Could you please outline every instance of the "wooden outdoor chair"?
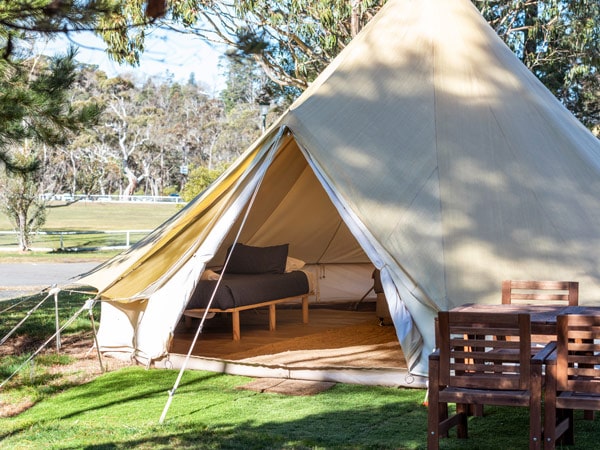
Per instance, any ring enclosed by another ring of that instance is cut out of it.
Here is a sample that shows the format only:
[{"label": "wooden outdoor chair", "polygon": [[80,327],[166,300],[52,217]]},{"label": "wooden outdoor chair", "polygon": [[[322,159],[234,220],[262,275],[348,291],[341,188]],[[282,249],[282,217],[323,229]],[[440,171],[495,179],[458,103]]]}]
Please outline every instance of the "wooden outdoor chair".
[{"label": "wooden outdoor chair", "polygon": [[578,305],[578,289],[579,283],[572,281],[532,281],[506,280],[502,282],[502,304],[508,304],[519,303],[549,305],[563,304],[566,306],[573,306]]},{"label": "wooden outdoor chair", "polygon": [[[544,306],[549,305],[555,305],[574,306],[578,305],[578,291],[579,283],[572,281],[536,281],[506,280],[502,282],[502,304],[523,304]],[[532,335],[532,348],[539,349],[554,340],[554,335]]]},{"label": "wooden outdoor chair", "polygon": [[[542,365],[546,352],[538,352],[536,356],[531,357],[530,320],[529,314],[454,312],[445,311],[438,314],[438,348],[429,356],[428,449],[439,449],[439,437],[448,437],[448,431],[456,425],[458,438],[468,438],[467,418],[470,408],[484,404],[529,407],[530,416],[529,449],[542,448],[541,423]],[[456,414],[449,418],[448,403],[456,403]]]},{"label": "wooden outdoor chair", "polygon": [[595,411],[600,410],[600,344],[596,340],[600,339],[600,315],[558,315],[557,324],[557,335],[556,350],[546,361],[546,383],[544,433],[544,449],[554,449],[557,441],[563,444],[569,445],[574,443],[573,420],[573,410],[580,409]]}]

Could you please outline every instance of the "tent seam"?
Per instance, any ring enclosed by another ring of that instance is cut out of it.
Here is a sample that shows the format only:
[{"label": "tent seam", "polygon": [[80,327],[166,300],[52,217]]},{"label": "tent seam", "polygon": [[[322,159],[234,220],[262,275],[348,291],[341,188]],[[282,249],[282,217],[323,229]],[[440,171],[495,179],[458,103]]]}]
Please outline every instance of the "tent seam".
[{"label": "tent seam", "polygon": [[[444,296],[443,301],[447,310],[448,304],[447,271],[445,253],[446,243],[444,229],[444,224],[443,207],[440,170],[440,162],[439,151],[437,113],[437,93],[435,79],[436,79],[435,60],[436,55],[434,42],[432,37],[430,43],[431,47],[431,57],[432,59],[431,70],[433,93],[433,118],[435,142],[435,154],[436,160],[439,210],[440,224],[442,229],[441,238],[442,242],[441,249],[442,254],[441,254],[443,273]],[[435,169],[432,173],[432,176],[436,171]]]}]

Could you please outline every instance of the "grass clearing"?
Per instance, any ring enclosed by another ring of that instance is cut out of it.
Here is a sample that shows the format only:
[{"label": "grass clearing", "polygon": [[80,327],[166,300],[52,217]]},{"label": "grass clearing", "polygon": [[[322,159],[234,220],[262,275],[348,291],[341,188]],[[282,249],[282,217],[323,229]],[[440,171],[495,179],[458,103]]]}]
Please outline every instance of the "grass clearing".
[{"label": "grass clearing", "polygon": [[[63,374],[64,370],[75,363],[77,359],[66,351],[56,352],[56,339],[51,340],[44,351],[28,362],[31,356],[56,332],[54,300],[53,296],[45,299],[44,295],[37,295],[0,302],[0,339],[7,339],[0,348],[0,383],[10,378],[0,392],[0,416],[6,415],[4,409],[9,412],[23,410],[51,395],[73,385],[73,373]],[[70,343],[84,340],[91,342],[91,323],[87,311],[83,311],[68,327],[61,331],[60,340],[67,348]],[[72,294],[68,292],[61,292],[58,297],[58,319],[61,327],[80,310],[88,296],[84,294]],[[99,317],[99,305],[94,308],[94,317]]]},{"label": "grass clearing", "polygon": [[[0,337],[4,337],[11,330],[29,313],[29,316],[13,335],[13,339],[19,339],[22,346],[33,345],[40,343],[55,332],[55,316],[54,297],[50,296],[44,300],[46,296],[41,293],[27,297],[7,300],[0,303]],[[65,322],[81,309],[84,303],[91,295],[61,291],[58,296],[58,311],[60,324]],[[65,330],[65,334],[76,333],[89,330],[90,324],[87,314],[83,313]],[[99,304],[94,309],[94,315],[99,316]]]},{"label": "grass clearing", "polygon": [[11,448],[36,447],[48,443],[54,448],[82,448],[94,443],[96,448],[314,448],[423,448],[426,420],[425,408],[419,405],[423,391],[343,385],[338,385],[326,392],[311,397],[298,397],[258,393],[239,389],[249,378],[201,372],[187,372],[172,404],[165,425],[159,425],[158,421],[177,373],[173,371],[129,368],[101,376],[92,382],[46,400],[18,417],[4,420],[0,427],[0,435]]},{"label": "grass clearing", "polygon": [[[94,356],[87,364],[95,364],[96,374],[90,375],[92,365],[84,366],[66,351],[70,344],[66,345],[59,355],[51,348],[0,390],[0,411],[9,410],[0,420],[0,442],[3,448],[20,449],[46,448],[59,449],[87,448],[102,449],[169,449],[173,448],[218,449],[426,449],[427,408],[423,405],[425,390],[338,384],[330,389],[312,396],[290,396],[239,389],[251,378],[187,370],[175,395],[164,424],[160,426],[159,419],[179,371],[126,367],[100,375]],[[441,440],[441,449],[488,449],[527,448],[529,415],[527,408],[493,407],[485,407],[485,417],[469,417],[469,440],[458,440],[453,430],[450,439]],[[0,373],[3,380],[18,367],[36,345],[54,332],[54,301],[46,301],[32,317],[30,324],[22,329],[0,348]],[[0,336],[4,336],[41,298],[37,297],[20,303],[16,300],[1,303]],[[572,449],[596,448],[600,435],[600,420],[586,421],[579,410],[576,414],[576,445]],[[91,341],[90,322],[82,317],[63,333],[64,342],[75,342],[84,337],[88,349]],[[83,294],[62,293],[59,299],[62,323],[81,307],[86,298]]]},{"label": "grass clearing", "polygon": [[[47,220],[43,229],[47,231],[90,230],[152,230],[169,218],[179,210],[182,206],[171,203],[143,203],[129,202],[125,203],[95,202],[82,202],[67,204],[57,202],[51,203],[47,211]],[[0,230],[11,231],[12,227],[6,215],[0,214]]]},{"label": "grass clearing", "polygon": [[[103,375],[90,382],[44,400],[19,416],[1,420],[0,437],[9,448],[52,448],[59,449],[82,448],[109,449],[119,448],[276,449],[340,449],[426,449],[427,409],[422,405],[423,390],[401,389],[340,384],[316,395],[303,397],[251,392],[239,389],[249,378],[195,371],[186,371],[163,426],[158,422],[177,374],[174,370],[148,370],[138,367],[131,367]],[[485,417],[470,417],[469,440],[457,440],[454,430],[450,439],[441,440],[441,449],[488,449],[527,448],[528,432],[528,413],[526,408],[487,407]],[[576,412],[577,424],[575,449],[594,448],[600,430],[597,421],[586,421]]]},{"label": "grass clearing", "polygon": [[[39,248],[52,249],[61,256],[69,255],[69,250],[91,249],[115,246],[124,246],[129,238],[130,245],[138,241],[181,209],[181,205],[170,203],[151,203],[85,202],[68,203],[58,202],[52,202],[47,211],[47,222],[41,231],[50,232],[87,232],[83,234],[66,234],[61,236],[57,234],[39,235],[35,237],[32,246]],[[0,261],[7,262],[7,258],[19,258],[23,260],[23,256],[15,256],[17,249],[16,235],[8,234],[0,234],[0,247],[14,249],[14,252],[6,252],[0,253]],[[0,214],[0,231],[12,231],[11,223],[5,215]],[[123,231],[119,233],[96,233],[99,231]],[[131,232],[128,238],[125,231],[135,231],[139,232]],[[48,251],[36,253],[48,254]],[[83,255],[81,251],[76,252]]]}]

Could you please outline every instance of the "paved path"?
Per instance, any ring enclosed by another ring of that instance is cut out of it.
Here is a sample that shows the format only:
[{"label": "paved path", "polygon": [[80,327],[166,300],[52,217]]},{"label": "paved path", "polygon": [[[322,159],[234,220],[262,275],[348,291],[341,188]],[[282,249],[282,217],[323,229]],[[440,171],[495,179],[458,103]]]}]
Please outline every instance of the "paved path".
[{"label": "paved path", "polygon": [[31,294],[39,291],[54,284],[61,284],[78,275],[88,271],[100,264],[99,262],[80,262],[78,263],[0,263],[0,300]]}]

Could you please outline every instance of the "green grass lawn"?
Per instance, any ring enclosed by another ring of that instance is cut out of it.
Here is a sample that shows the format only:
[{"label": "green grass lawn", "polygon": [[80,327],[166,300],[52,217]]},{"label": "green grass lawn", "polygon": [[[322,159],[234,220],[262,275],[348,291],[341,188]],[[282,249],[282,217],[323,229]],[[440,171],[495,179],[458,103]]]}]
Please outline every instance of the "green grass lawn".
[{"label": "green grass lawn", "polygon": [[[55,202],[47,209],[47,221],[41,231],[51,232],[62,231],[89,231],[89,233],[72,235],[40,235],[35,237],[32,246],[56,250],[89,249],[114,246],[122,246],[126,244],[126,233],[110,234],[99,234],[92,231],[143,230],[129,235],[129,243],[133,244],[145,236],[147,232],[154,229],[177,212],[182,206],[171,203],[124,203],[78,202],[66,205],[60,202]],[[17,249],[16,236],[0,234],[0,247]],[[0,231],[12,231],[12,227],[6,215],[0,214]],[[4,260],[8,257],[14,258],[15,254],[0,253],[0,260]],[[32,258],[36,255],[27,255]]]},{"label": "green grass lawn", "polygon": [[[63,379],[47,370],[54,364],[69,365],[69,357],[55,354],[51,343],[47,353],[36,358],[35,364],[25,367],[0,390],[0,406],[20,403],[19,414],[0,418],[0,448],[21,449],[121,449],[130,448],[153,449],[189,448],[200,449],[426,449],[427,408],[423,404],[425,390],[338,384],[328,390],[312,396],[296,396],[256,392],[239,388],[251,378],[197,371],[186,371],[174,396],[164,424],[158,422],[177,377],[178,371],[132,367],[111,371],[83,384],[73,382],[71,376],[63,375]],[[479,449],[498,450],[527,448],[529,415],[526,408],[485,406],[485,417],[469,417],[469,440],[458,440],[453,429],[450,438],[441,440],[441,449]],[[14,354],[0,356],[0,383],[12,374],[36,345],[54,332],[54,301],[46,301],[7,343],[14,349]],[[38,297],[23,302],[16,300],[3,302],[0,324],[1,338],[42,298]],[[582,420],[582,411],[576,411],[575,449],[596,448],[600,435],[600,418],[593,421]],[[59,296],[61,324],[82,306],[86,295],[63,293]],[[89,332],[91,323],[82,317],[63,333],[65,337]]]},{"label": "green grass lawn", "polygon": [[170,370],[146,370],[142,368],[129,368],[106,374],[91,382],[45,400],[18,417],[3,419],[0,424],[0,439],[7,448],[90,448],[99,449],[122,448],[237,448],[241,449],[288,448],[423,448],[426,422],[426,410],[420,404],[424,391],[344,385],[338,385],[327,391],[314,396],[302,397],[260,393],[237,389],[251,379],[241,377],[193,371],[186,373],[170,407],[165,423],[161,426],[158,421],[178,372]]},{"label": "green grass lawn", "polygon": [[[18,416],[0,420],[0,440],[5,448],[20,449],[40,448],[69,449],[79,448],[108,449],[131,448],[270,449],[426,449],[427,408],[422,405],[424,391],[418,390],[338,384],[329,390],[312,396],[291,396],[240,390],[249,378],[195,371],[186,372],[172,402],[164,424],[160,425],[159,420],[178,372],[171,370],[149,370],[133,367],[106,374],[89,383],[75,387],[45,400]],[[450,438],[441,440],[441,449],[526,449],[528,437],[528,414],[525,408],[499,408],[487,407],[485,417],[470,417],[469,440],[458,440],[454,430]],[[577,414],[576,445],[568,448],[577,449],[596,448],[600,431],[597,421],[585,421]]]},{"label": "green grass lawn", "polygon": [[[43,230],[127,230],[144,229],[152,230],[176,213],[182,207],[172,203],[142,203],[78,202],[67,205],[58,202],[51,205],[47,211],[47,220]],[[12,228],[8,219],[4,214],[0,213],[0,230],[11,232]]]}]

